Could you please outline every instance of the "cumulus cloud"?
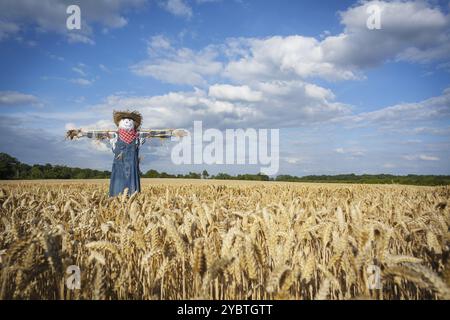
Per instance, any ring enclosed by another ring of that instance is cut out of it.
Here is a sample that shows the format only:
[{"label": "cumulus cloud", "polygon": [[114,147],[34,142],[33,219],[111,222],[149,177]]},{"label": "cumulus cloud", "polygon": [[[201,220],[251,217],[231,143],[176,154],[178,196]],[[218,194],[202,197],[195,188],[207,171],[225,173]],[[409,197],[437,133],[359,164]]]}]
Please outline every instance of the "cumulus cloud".
[{"label": "cumulus cloud", "polygon": [[0,91],[0,106],[6,106],[27,105],[33,105],[37,104],[39,100],[36,96],[15,91]]},{"label": "cumulus cloud", "polygon": [[[422,1],[365,1],[345,11],[340,13],[341,21],[345,29],[340,35],[328,37],[320,44],[324,51],[326,60],[344,66],[362,68],[375,66],[389,59],[397,59],[423,62],[443,58],[448,59],[450,55],[450,16],[445,14],[439,7],[434,7],[430,2]],[[371,30],[366,27],[367,8],[372,5],[377,5],[381,10],[381,30]]]},{"label": "cumulus cloud", "polygon": [[[202,119],[210,121],[216,126],[222,127],[226,124],[234,126],[253,125],[277,127],[294,126],[326,120],[345,115],[350,113],[350,107],[334,101],[335,96],[331,90],[299,79],[291,79],[268,69],[267,77],[257,75],[252,79],[245,80],[243,84],[229,84],[226,78],[228,73],[219,59],[221,54],[231,57],[242,54],[241,49],[236,41],[228,41],[226,46],[211,45],[197,51],[186,48],[176,48],[167,37],[159,35],[151,38],[148,42],[148,48],[149,59],[131,66],[131,70],[136,74],[142,76],[150,76],[165,82],[176,84],[186,84],[202,88],[191,92],[173,92],[163,96],[153,97],[143,97],[137,101],[138,105],[144,100],[147,104],[141,107],[154,110],[150,117],[167,124],[169,115],[176,116],[181,111],[187,124],[193,119]],[[217,82],[210,86],[211,81]],[[274,47],[280,47],[277,43]],[[161,116],[156,115],[161,112]]]},{"label": "cumulus cloud", "polygon": [[299,81],[279,82],[262,82],[247,86],[216,85],[211,87],[208,91],[199,89],[191,91],[171,92],[164,95],[145,97],[141,96],[115,95],[110,96],[101,104],[94,107],[98,110],[106,112],[119,105],[125,108],[138,109],[144,116],[145,126],[191,127],[193,120],[204,120],[205,126],[222,128],[233,127],[289,127],[305,125],[327,120],[350,113],[349,106],[333,101],[334,96],[324,88]]},{"label": "cumulus cloud", "polygon": [[251,81],[255,79],[282,79],[286,80],[298,78],[309,78],[314,77],[337,80],[335,79],[343,80],[356,79],[357,75],[351,70],[342,69],[339,65],[331,63],[325,60],[323,51],[318,40],[314,38],[297,35],[284,37],[276,36],[265,39],[238,39],[230,40],[229,44],[233,48],[228,52],[232,52],[231,60],[227,65],[223,75],[238,82]]},{"label": "cumulus cloud", "polygon": [[[444,14],[438,7],[431,7],[429,3],[422,1],[411,2],[397,1],[388,2],[380,1],[362,2],[346,11],[340,13],[341,22],[344,26],[344,31],[338,35],[328,35],[320,41],[312,37],[306,37],[297,35],[284,37],[277,36],[264,39],[239,39],[232,42],[234,51],[238,48],[240,58],[229,63],[226,68],[226,75],[235,80],[249,80],[257,78],[276,78],[296,77],[307,78],[318,77],[330,80],[346,80],[360,78],[362,70],[379,65],[386,61],[394,59],[405,60],[413,62],[429,62],[435,60],[450,58],[450,16]],[[368,16],[367,7],[374,4],[378,5],[381,10],[382,30],[371,30],[367,28],[366,23]]]},{"label": "cumulus cloud", "polygon": [[131,66],[131,70],[136,74],[142,76],[150,76],[164,82],[175,84],[202,85],[207,85],[206,79],[221,72],[222,68],[222,63],[216,60],[218,53],[213,46],[207,47],[199,51],[195,51],[188,48],[175,49],[171,44],[169,40],[161,36],[154,36],[149,43],[148,50],[150,58],[135,65]]}]

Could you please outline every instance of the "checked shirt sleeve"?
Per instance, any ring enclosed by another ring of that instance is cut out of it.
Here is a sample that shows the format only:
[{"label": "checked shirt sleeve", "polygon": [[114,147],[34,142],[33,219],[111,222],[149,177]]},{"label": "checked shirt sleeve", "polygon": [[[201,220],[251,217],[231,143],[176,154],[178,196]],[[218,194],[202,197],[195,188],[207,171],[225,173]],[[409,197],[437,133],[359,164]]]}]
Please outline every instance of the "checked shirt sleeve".
[{"label": "checked shirt sleeve", "polygon": [[92,139],[99,140],[103,140],[112,139],[115,137],[115,133],[110,131],[82,131],[82,137],[86,137]]},{"label": "checked shirt sleeve", "polygon": [[139,138],[144,139],[153,138],[157,138],[166,139],[172,137],[173,130],[148,130],[144,131],[140,131],[139,134]]}]

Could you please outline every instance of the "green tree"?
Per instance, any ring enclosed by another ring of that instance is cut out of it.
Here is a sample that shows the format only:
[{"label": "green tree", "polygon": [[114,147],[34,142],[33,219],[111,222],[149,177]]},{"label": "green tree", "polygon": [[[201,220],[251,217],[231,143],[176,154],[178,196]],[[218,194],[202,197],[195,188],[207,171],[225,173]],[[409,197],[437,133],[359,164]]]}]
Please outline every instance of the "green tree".
[{"label": "green tree", "polygon": [[5,153],[0,153],[0,179],[11,179],[19,177],[20,162],[15,158]]},{"label": "green tree", "polygon": [[145,179],[146,178],[159,178],[160,176],[159,172],[153,169],[152,169],[148,171],[144,174]]},{"label": "green tree", "polygon": [[39,167],[40,166],[33,166],[30,173],[30,178],[33,179],[42,179],[44,177],[43,173]]}]

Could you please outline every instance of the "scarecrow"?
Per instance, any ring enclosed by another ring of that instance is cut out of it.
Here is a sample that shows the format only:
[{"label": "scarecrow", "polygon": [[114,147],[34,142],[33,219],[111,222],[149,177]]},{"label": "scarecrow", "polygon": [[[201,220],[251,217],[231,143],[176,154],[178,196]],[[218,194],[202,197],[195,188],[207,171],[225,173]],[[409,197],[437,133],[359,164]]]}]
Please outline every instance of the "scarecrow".
[{"label": "scarecrow", "polygon": [[102,141],[107,141],[111,146],[114,156],[110,181],[109,196],[116,196],[122,193],[127,189],[129,195],[141,191],[139,171],[139,149],[145,142],[147,138],[154,138],[167,139],[173,136],[182,137],[186,135],[186,131],[181,129],[149,130],[139,130],[142,122],[142,117],[140,113],[136,111],[113,111],[113,120],[117,127],[117,130],[95,130],[83,131],[82,129],[68,130],[65,137],[71,140],[85,137]]}]

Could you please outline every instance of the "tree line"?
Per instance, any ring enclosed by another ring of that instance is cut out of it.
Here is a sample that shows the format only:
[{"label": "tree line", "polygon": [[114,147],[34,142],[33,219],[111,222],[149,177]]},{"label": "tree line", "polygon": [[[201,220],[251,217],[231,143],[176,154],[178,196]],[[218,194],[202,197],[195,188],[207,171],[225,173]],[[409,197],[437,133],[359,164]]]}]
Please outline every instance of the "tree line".
[{"label": "tree line", "polygon": [[34,165],[30,165],[22,163],[15,158],[5,153],[0,153],[0,179],[6,180],[15,179],[101,179],[110,177],[110,171],[102,171],[90,169],[74,168],[64,166],[47,164],[43,165],[36,164]]},{"label": "tree line", "polygon": [[[164,178],[187,179],[241,180],[264,181],[299,182],[334,183],[384,184],[423,185],[431,186],[442,185],[450,185],[450,175],[409,175],[401,176],[386,174],[381,174],[371,175],[367,174],[359,175],[353,174],[331,175],[311,175],[302,177],[287,175],[280,175],[276,177],[272,177],[262,174],[239,174],[234,176],[226,173],[219,173],[215,175],[210,175],[205,169],[202,173],[191,172],[184,174],[170,174],[152,169],[140,174],[144,178]],[[23,179],[104,179],[110,177],[111,172],[90,169],[74,168],[64,166],[47,164],[43,165],[36,164],[30,165],[22,163],[15,158],[5,153],[0,153],[0,180]]]},{"label": "tree line", "polygon": [[369,184],[391,184],[414,185],[432,186],[445,185],[450,185],[450,176],[446,175],[417,175],[411,174],[402,176],[386,174],[376,174],[372,175],[366,174],[359,175],[353,174],[344,174],[340,175],[312,175],[300,177],[287,175],[281,175],[276,178],[277,181],[296,182],[309,182],[332,183],[346,183]]}]

